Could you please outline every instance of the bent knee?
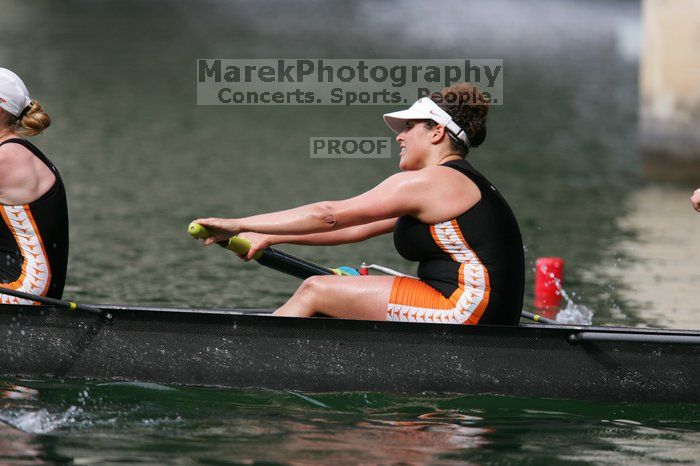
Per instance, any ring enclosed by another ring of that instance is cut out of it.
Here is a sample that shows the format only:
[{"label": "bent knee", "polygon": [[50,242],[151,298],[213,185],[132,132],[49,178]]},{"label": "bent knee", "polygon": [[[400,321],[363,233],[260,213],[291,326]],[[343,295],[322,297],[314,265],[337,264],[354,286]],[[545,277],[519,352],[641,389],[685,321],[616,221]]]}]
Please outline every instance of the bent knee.
[{"label": "bent knee", "polygon": [[332,286],[333,277],[319,276],[311,276],[304,280],[301,285],[297,291],[298,293],[307,294],[315,294],[327,291],[330,286]]}]

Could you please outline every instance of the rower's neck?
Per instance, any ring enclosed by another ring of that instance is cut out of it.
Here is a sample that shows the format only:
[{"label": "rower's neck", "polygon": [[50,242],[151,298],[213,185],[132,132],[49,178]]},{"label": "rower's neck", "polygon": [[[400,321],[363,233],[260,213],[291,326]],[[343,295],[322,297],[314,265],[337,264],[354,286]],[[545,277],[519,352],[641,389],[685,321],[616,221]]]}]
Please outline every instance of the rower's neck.
[{"label": "rower's neck", "polygon": [[462,158],[464,158],[457,154],[447,154],[438,161],[438,165],[442,165],[448,162],[449,162],[462,159]]},{"label": "rower's neck", "polygon": [[18,136],[13,132],[8,129],[3,129],[1,130],[0,131],[0,142],[2,142],[9,139],[17,138]]}]

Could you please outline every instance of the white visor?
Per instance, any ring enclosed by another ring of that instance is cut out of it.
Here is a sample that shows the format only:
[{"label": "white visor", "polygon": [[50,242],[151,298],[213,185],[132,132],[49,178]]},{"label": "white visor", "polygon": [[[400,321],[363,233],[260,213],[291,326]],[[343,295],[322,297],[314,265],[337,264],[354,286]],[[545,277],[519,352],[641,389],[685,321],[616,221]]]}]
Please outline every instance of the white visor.
[{"label": "white visor", "polygon": [[466,147],[469,148],[469,140],[465,131],[453,121],[451,116],[436,104],[434,101],[427,97],[423,97],[415,102],[409,109],[385,114],[383,116],[385,122],[395,133],[399,133],[404,130],[408,120],[431,120],[445,127],[454,137],[463,142]]},{"label": "white visor", "polygon": [[0,107],[16,117],[20,116],[22,112],[31,102],[27,88],[21,79],[13,72],[5,68],[0,68]]}]

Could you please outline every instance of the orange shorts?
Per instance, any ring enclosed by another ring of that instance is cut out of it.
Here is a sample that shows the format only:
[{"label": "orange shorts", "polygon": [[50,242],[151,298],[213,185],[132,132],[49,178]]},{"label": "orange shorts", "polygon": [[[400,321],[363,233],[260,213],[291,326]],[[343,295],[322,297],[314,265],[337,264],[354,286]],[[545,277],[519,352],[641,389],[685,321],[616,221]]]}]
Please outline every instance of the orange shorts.
[{"label": "orange shorts", "polygon": [[387,320],[392,321],[431,323],[442,323],[476,325],[484,311],[488,302],[488,291],[485,296],[480,295],[479,291],[459,286],[450,297],[446,298],[437,290],[426,283],[414,278],[406,277],[396,277],[393,282],[391,293],[387,309]]}]

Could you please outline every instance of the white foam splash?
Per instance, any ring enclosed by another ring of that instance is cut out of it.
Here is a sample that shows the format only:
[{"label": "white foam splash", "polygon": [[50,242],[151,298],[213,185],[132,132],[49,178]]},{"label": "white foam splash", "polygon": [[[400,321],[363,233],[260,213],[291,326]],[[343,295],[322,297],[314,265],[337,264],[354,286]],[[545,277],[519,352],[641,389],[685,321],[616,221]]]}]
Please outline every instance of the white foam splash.
[{"label": "white foam splash", "polygon": [[557,323],[573,325],[592,325],[593,311],[584,305],[575,303],[571,300],[567,300],[567,304],[564,309],[560,310],[555,319]]},{"label": "white foam splash", "polygon": [[45,409],[40,409],[36,411],[27,411],[23,410],[13,411],[5,411],[0,414],[0,420],[20,430],[28,433],[41,434],[48,433],[67,425],[75,423],[77,417],[83,413],[82,409],[75,406],[71,406],[65,412],[57,414],[50,413]]},{"label": "white foam splash", "polygon": [[575,303],[563,287],[560,279],[555,276],[555,274],[550,272],[549,277],[553,280],[558,292],[562,297],[567,305],[559,311],[555,318],[556,322],[560,324],[575,325],[592,325],[593,311],[585,305]]}]

